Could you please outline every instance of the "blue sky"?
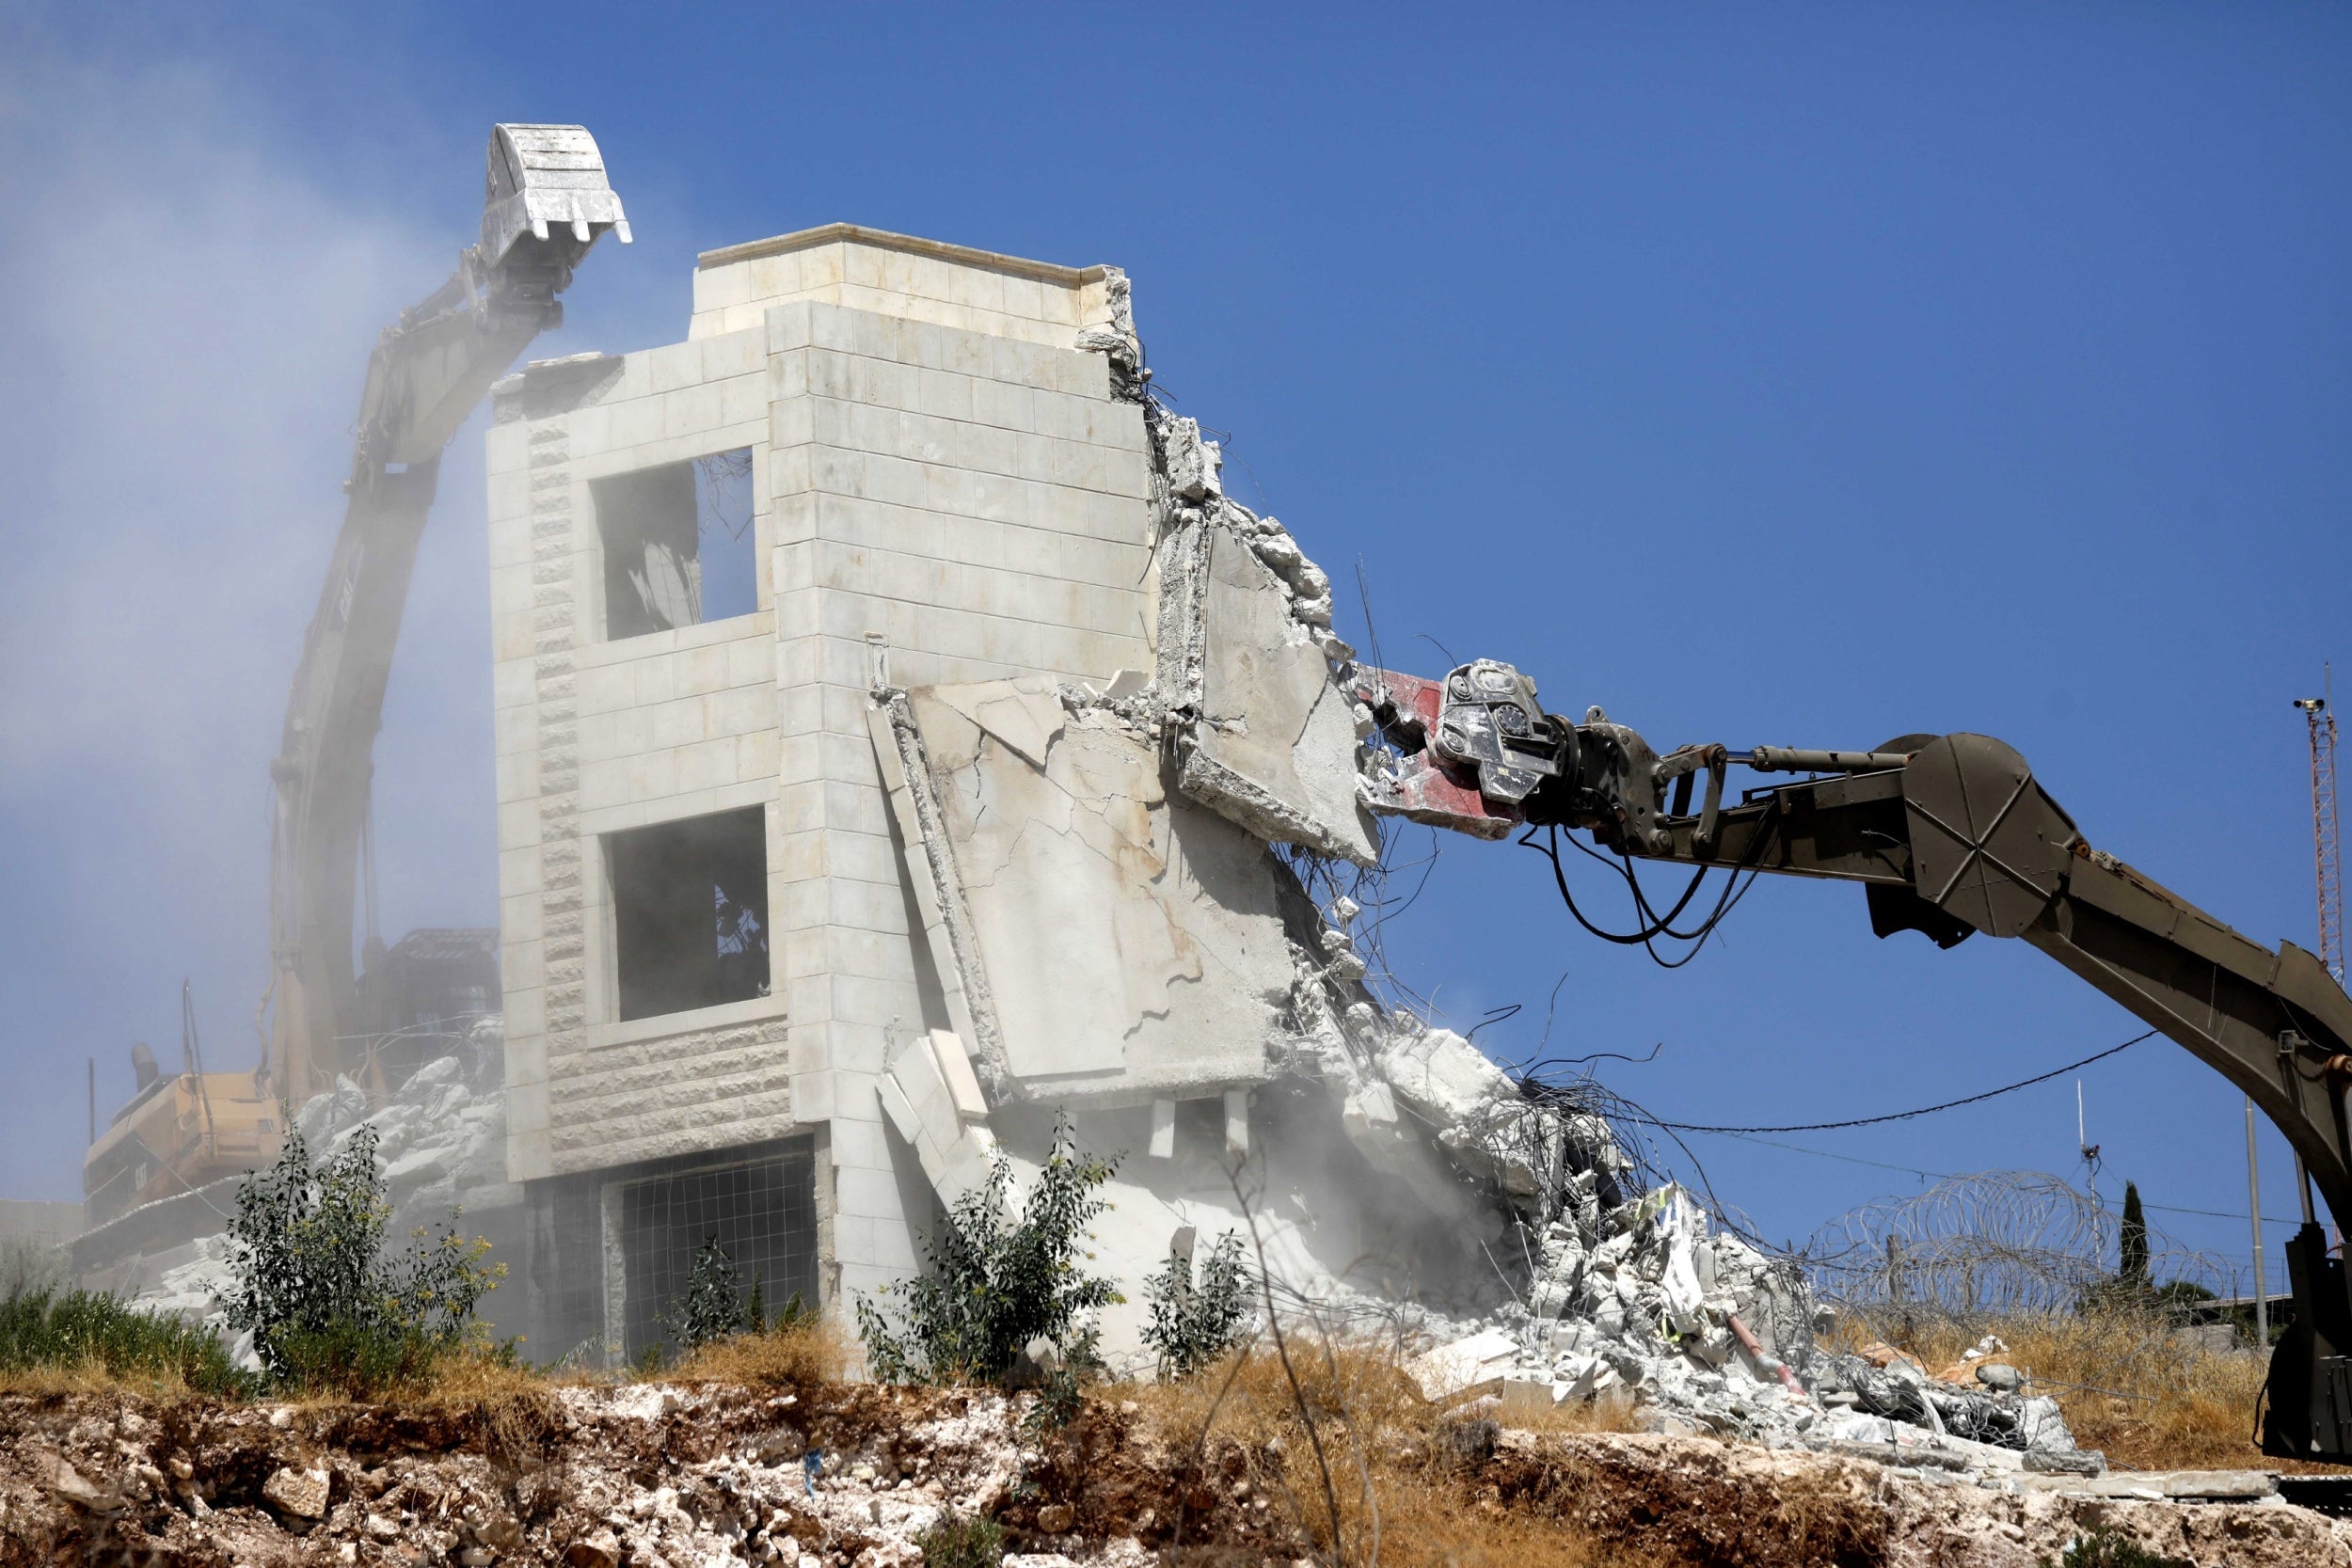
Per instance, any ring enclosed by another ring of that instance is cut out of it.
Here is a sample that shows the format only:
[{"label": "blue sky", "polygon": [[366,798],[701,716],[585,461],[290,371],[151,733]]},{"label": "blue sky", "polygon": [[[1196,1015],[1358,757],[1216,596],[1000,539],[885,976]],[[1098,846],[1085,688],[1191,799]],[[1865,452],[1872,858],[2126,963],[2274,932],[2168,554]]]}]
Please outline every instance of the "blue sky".
[{"label": "blue sky", "polygon": [[[132,1037],[173,1057],[179,978],[192,975],[214,1059],[249,1060],[265,956],[263,800],[284,690],[336,523],[345,433],[374,330],[438,280],[477,218],[481,145],[493,119],[580,120],[598,135],[639,241],[592,257],[547,354],[633,348],[681,337],[695,251],[838,218],[1056,261],[1124,265],[1160,385],[1229,442],[1234,489],[1280,516],[1344,587],[1360,562],[1389,661],[1428,669],[1481,652],[1519,663],[1561,713],[1597,703],[1656,741],[1865,746],[1911,730],[1982,729],[2017,744],[2093,839],[2260,940],[2312,940],[2303,729],[2289,704],[2344,659],[2352,393],[2351,16],[2333,7],[1027,8],[250,7],[72,8],[20,2],[0,17],[0,517],[13,560],[0,597],[0,1194],[75,1193],[88,1055],[109,1104],[127,1088]],[[1798,882],[1758,886],[1704,958],[1673,974],[1578,933],[1527,851],[1452,840],[1387,942],[1391,962],[1458,1022],[1525,1004],[1479,1037],[1502,1055],[1532,1053],[1559,983],[1550,1050],[1662,1052],[1605,1080],[1674,1119],[1749,1124],[1838,1119],[1957,1097],[2085,1055],[2138,1026],[2021,943],[1874,941],[1858,895]],[[486,590],[478,428],[448,460],[376,758],[386,927],[494,920]],[[2072,1080],[1917,1123],[1784,1140],[1821,1153],[1693,1139],[1714,1185],[1779,1238],[1936,1171],[2078,1168]],[[2160,1040],[2082,1074],[2090,1139],[2157,1205],[2245,1212],[2240,1100],[2217,1076]],[[2243,1259],[2244,1223],[2159,1212],[2177,1235]],[[2292,1213],[2283,1144],[2268,1139],[2269,1212]]]}]

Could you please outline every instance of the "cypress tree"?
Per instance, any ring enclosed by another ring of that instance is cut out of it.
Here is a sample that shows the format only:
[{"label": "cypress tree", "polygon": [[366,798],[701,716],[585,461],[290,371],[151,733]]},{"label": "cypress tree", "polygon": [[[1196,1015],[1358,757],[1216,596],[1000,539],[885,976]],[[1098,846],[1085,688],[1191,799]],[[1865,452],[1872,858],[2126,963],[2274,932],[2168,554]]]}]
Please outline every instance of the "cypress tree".
[{"label": "cypress tree", "polygon": [[2148,1236],[2141,1198],[2135,1183],[2127,1181],[2120,1230],[2120,1277],[2127,1285],[2144,1288],[2149,1284],[2150,1265]]}]

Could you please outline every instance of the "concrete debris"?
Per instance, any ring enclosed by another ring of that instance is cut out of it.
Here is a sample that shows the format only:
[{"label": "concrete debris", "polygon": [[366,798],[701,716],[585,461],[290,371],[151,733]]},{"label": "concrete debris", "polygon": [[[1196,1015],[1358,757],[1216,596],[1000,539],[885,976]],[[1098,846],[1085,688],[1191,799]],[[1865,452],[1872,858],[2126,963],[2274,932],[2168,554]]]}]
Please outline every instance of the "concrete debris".
[{"label": "concrete debris", "polygon": [[899,1135],[914,1148],[923,1170],[944,1200],[949,1203],[986,1180],[996,1145],[987,1123],[987,1109],[962,1044],[951,1029],[934,1029],[898,1042],[889,1053],[878,1090],[885,1112]]},{"label": "concrete debris", "polygon": [[[1529,1307],[1499,1314],[1496,1324],[1427,1352],[1413,1367],[1429,1397],[1497,1401],[1541,1381],[1560,1402],[1622,1389],[1652,1414],[1656,1429],[1744,1437],[1772,1447],[1806,1446],[1899,1465],[1979,1473],[2099,1473],[2105,1463],[2095,1452],[2077,1449],[2054,1400],[1990,1383],[1933,1380],[1906,1356],[1829,1354],[1812,1342],[1813,1303],[1801,1275],[1711,1225],[1689,1194],[1671,1184],[1622,1204],[1564,1203],[1546,1229]],[[1411,1079],[1422,1103],[1474,1122],[1476,1072],[1442,1049],[1426,1054],[1453,1071],[1424,1071]]]},{"label": "concrete debris", "polygon": [[1378,831],[1358,797],[1362,730],[1347,685],[1355,651],[1331,631],[1331,583],[1276,518],[1261,516],[1222,493],[1218,443],[1203,439],[1197,421],[1147,404],[1146,420],[1153,455],[1160,593],[1155,704],[1177,766],[1177,787],[1262,838],[1368,865],[1378,858]]},{"label": "concrete debris", "polygon": [[380,1105],[371,1111],[367,1094],[348,1078],[340,1078],[335,1090],[312,1098],[296,1112],[295,1119],[314,1160],[342,1148],[361,1126],[374,1129],[394,1213],[388,1233],[402,1236],[414,1225],[439,1218],[469,1191],[505,1181],[505,1100],[502,1085],[502,1021],[495,1015],[477,1021],[469,1032],[467,1053],[445,1055],[423,1064]]},{"label": "concrete debris", "polygon": [[1490,1329],[1423,1354],[1408,1364],[1407,1370],[1426,1400],[1437,1401],[1448,1400],[1493,1386],[1519,1361],[1521,1349],[1518,1337],[1498,1329]]}]

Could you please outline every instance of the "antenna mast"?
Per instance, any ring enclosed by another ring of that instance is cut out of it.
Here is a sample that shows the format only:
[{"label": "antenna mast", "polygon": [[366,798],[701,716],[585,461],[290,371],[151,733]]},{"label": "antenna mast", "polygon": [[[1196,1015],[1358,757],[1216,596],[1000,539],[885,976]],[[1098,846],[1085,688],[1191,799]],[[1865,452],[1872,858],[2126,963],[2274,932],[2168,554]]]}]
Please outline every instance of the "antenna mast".
[{"label": "antenna mast", "polygon": [[2318,945],[2318,955],[2327,970],[2342,984],[2345,976],[2340,850],[2340,826],[2335,770],[2337,728],[2328,696],[2296,700],[2295,705],[2306,714],[2311,754]]}]

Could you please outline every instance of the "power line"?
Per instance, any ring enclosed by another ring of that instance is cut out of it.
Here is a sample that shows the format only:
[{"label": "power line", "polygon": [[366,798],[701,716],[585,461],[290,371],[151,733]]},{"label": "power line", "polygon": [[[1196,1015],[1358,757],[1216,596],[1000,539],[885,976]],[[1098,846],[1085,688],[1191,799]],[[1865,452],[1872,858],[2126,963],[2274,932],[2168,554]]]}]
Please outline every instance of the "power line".
[{"label": "power line", "polygon": [[1900,1121],[1976,1103],[2044,1083],[2118,1053],[2157,1035],[2160,1031],[2153,1029],[2082,1059],[2028,1079],[1964,1098],[1899,1113],[1831,1122],[1775,1126],[1714,1126],[1664,1121],[1638,1114],[1634,1118],[1669,1131],[1739,1135],[1841,1130]]},{"label": "power line", "polygon": [[[1931,1179],[1941,1180],[1966,1180],[1966,1174],[1926,1170],[1916,1166],[1899,1164],[1783,1143],[1772,1139],[1741,1133],[1724,1133],[1740,1140],[1800,1154],[1909,1175],[1923,1180]],[[2143,1207],[2164,1212],[2220,1218],[2245,1222],[2249,1216],[2235,1213],[2147,1202],[2143,1201]],[[2298,1228],[2302,1223],[2299,1217],[2289,1218],[2264,1216],[2264,1224]]]}]

